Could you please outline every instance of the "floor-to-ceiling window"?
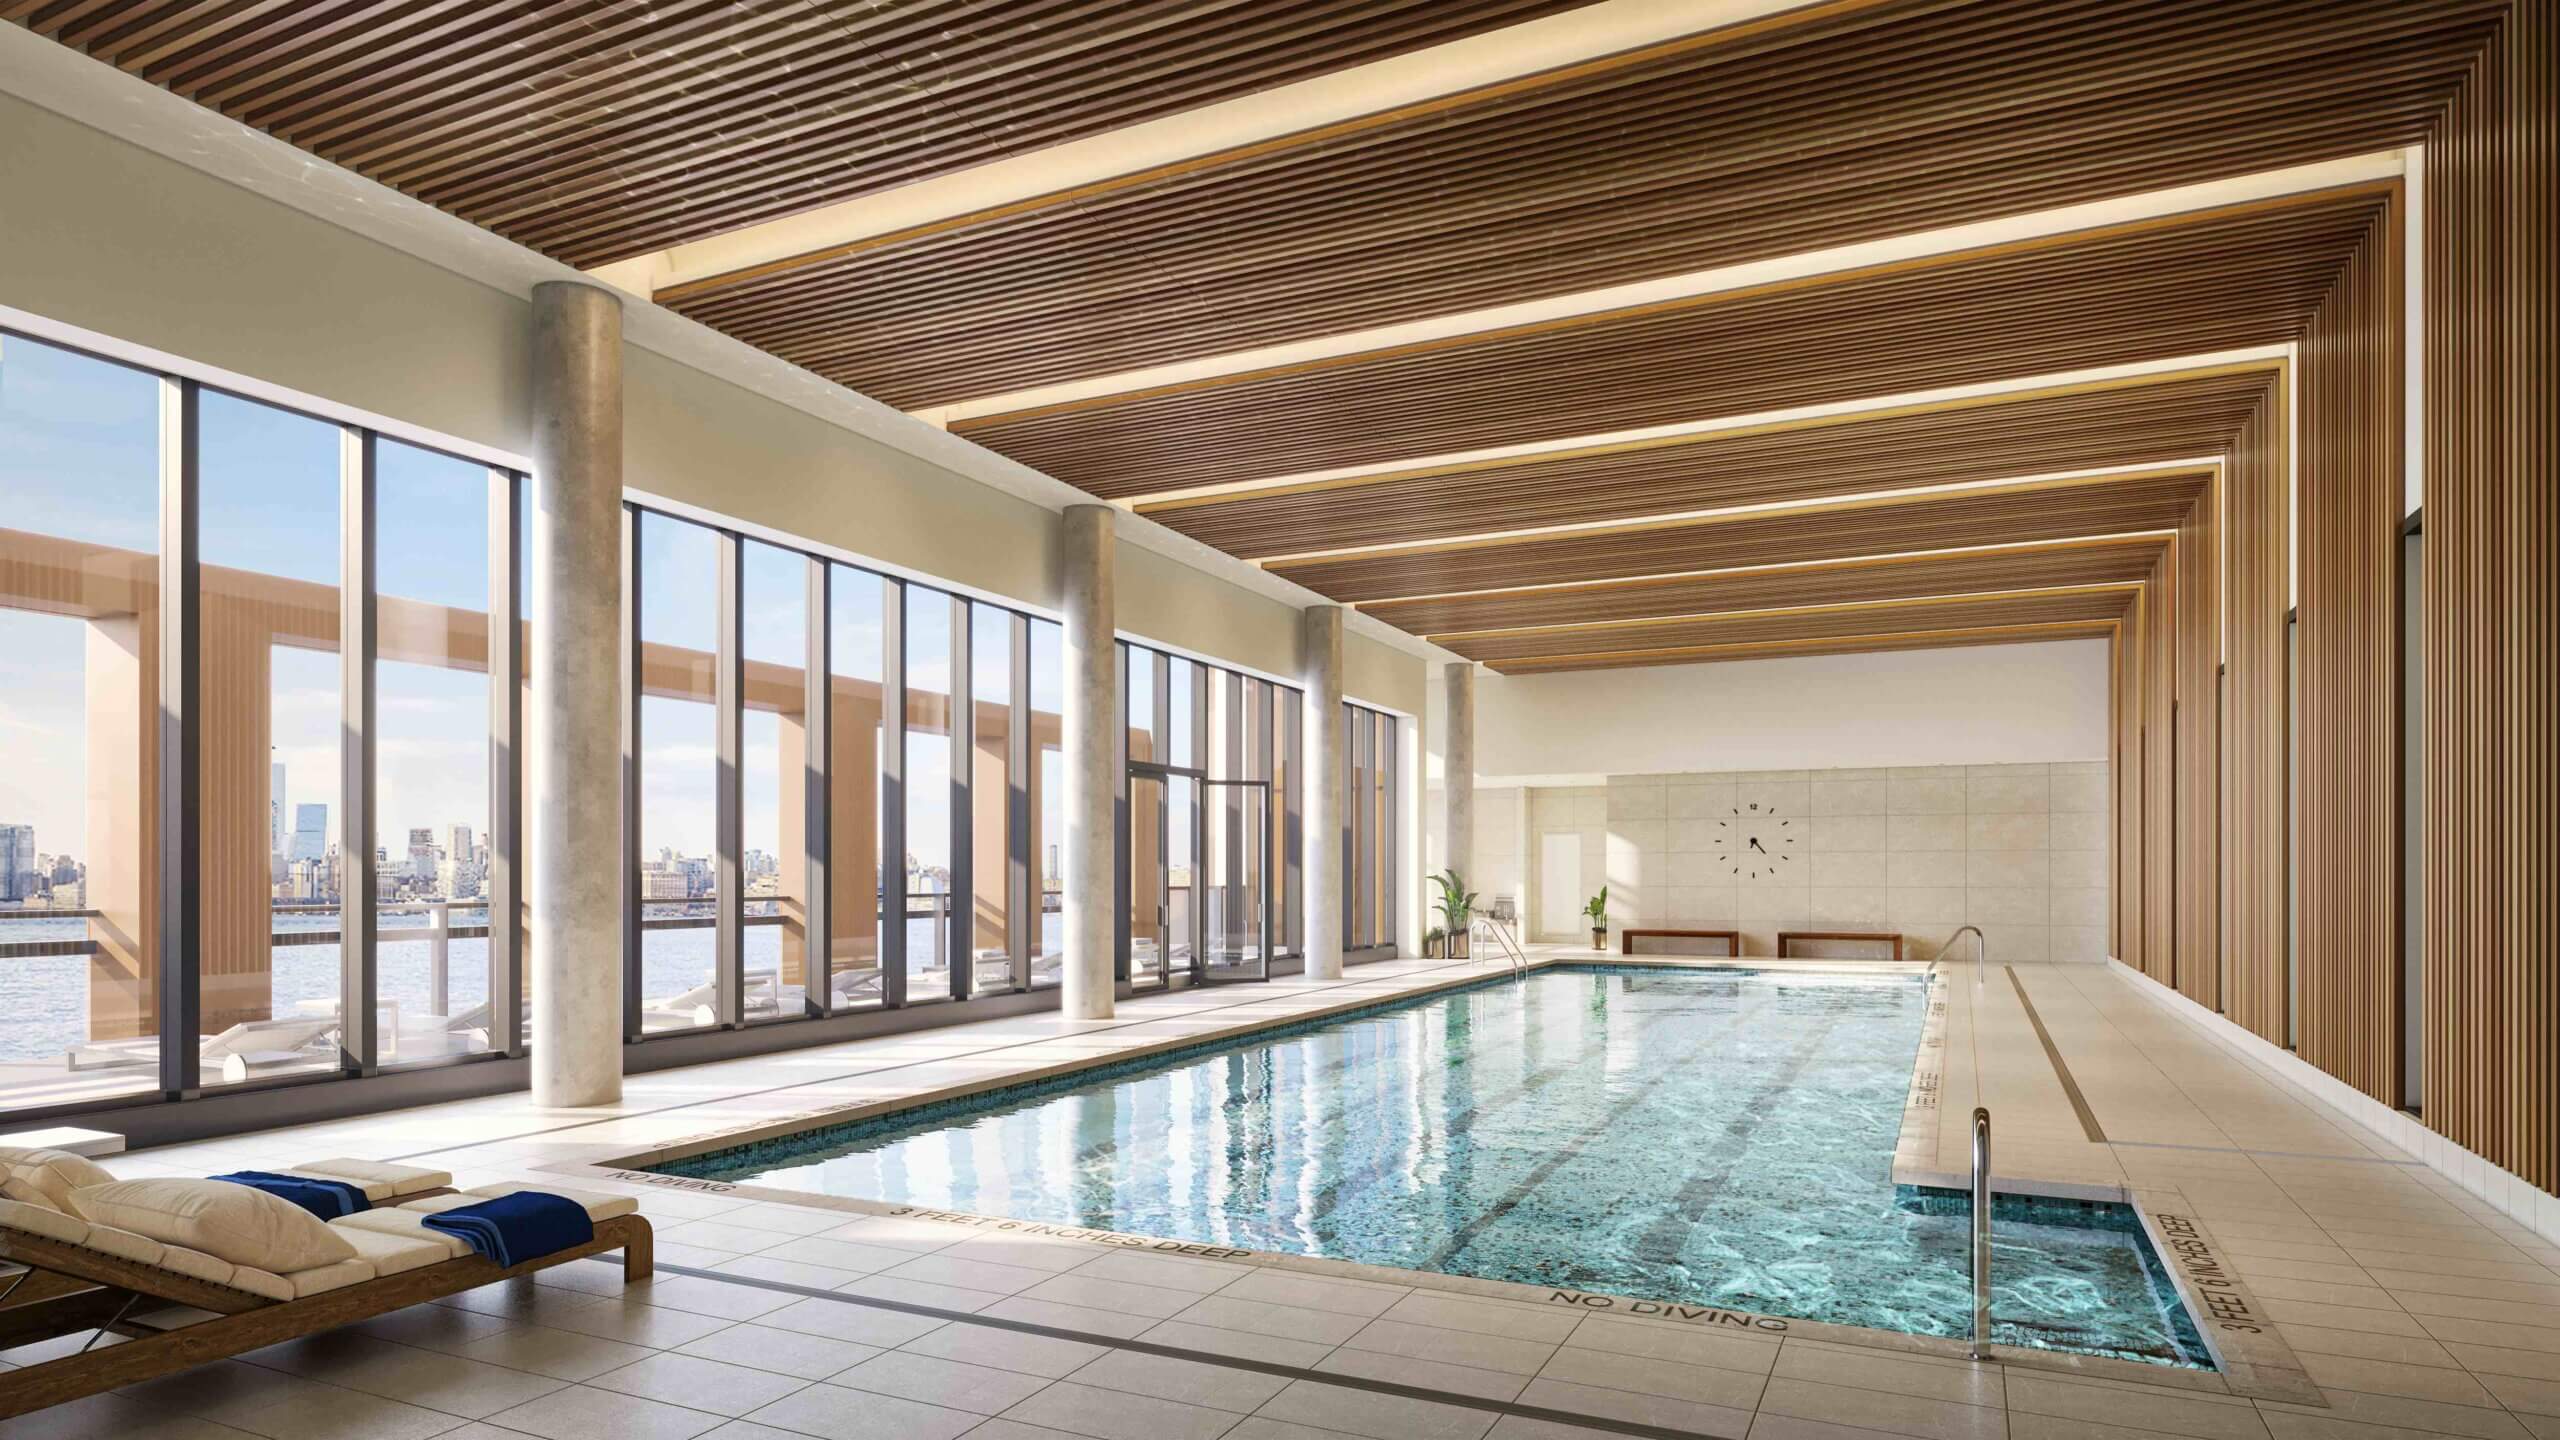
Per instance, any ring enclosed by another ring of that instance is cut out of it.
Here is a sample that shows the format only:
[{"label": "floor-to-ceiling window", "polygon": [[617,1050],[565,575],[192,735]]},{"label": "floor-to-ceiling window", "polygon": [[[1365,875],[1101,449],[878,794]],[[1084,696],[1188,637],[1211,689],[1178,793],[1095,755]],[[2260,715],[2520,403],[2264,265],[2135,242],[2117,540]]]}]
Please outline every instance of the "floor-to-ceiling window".
[{"label": "floor-to-ceiling window", "polygon": [[725,537],[707,527],[651,511],[633,516],[637,529],[635,590],[638,635],[636,717],[638,868],[634,881],[640,1029],[648,1034],[715,1026],[723,1021],[719,974],[720,923],[719,808],[721,801],[719,684]]},{"label": "floor-to-ceiling window", "polygon": [[1024,752],[1032,772],[1025,786],[1033,812],[1027,828],[1034,841],[1031,856],[1038,917],[1033,936],[1031,983],[1035,989],[1061,984],[1064,949],[1064,880],[1065,828],[1063,746],[1063,630],[1056,622],[1035,618],[1029,622],[1028,704],[1022,715],[1025,732]]},{"label": "floor-to-ceiling window", "polygon": [[9,764],[0,768],[0,956],[10,1000],[0,1018],[0,1106],[19,1116],[303,1083],[485,1057],[520,1045],[514,900],[516,686],[492,681],[518,665],[518,476],[280,395],[219,387],[171,368],[106,359],[66,343],[9,332],[0,340],[0,671],[9,699]]},{"label": "floor-to-ceiling window", "polygon": [[1121,974],[1135,989],[1157,988],[1176,979],[1215,980],[1262,978],[1275,958],[1296,953],[1288,906],[1294,902],[1295,806],[1286,789],[1296,771],[1294,715],[1302,699],[1295,689],[1196,660],[1124,642],[1121,649],[1127,770],[1123,799]]},{"label": "floor-to-ceiling window", "polygon": [[749,1021],[801,1017],[822,1008],[823,988],[811,984],[815,969],[808,923],[809,836],[811,587],[818,564],[800,553],[751,540],[741,544],[741,674],[738,773],[740,777],[740,923],[745,1011]]},{"label": "floor-to-ceiling window", "polygon": [[376,440],[373,457],[375,644],[372,705],[373,791],[368,809],[377,856],[374,940],[382,1063],[407,1063],[491,1050],[502,1033],[491,1001],[495,967],[489,906],[496,796],[491,656],[491,579],[501,575],[514,477],[476,463],[390,440]]},{"label": "floor-to-ceiling window", "polygon": [[[0,491],[12,500],[0,520],[0,688],[8,697],[7,763],[0,766],[0,958],[8,1000],[0,1009],[0,1106],[12,1109],[100,1100],[160,1088],[159,709],[163,379],[153,374],[14,335],[0,336]],[[255,817],[269,826],[258,855],[281,851],[290,823],[262,802]]]},{"label": "floor-to-ceiling window", "polygon": [[882,956],[892,894],[903,911],[903,885],[894,884],[883,841],[883,780],[887,773],[885,683],[886,608],[891,587],[882,577],[846,564],[830,563],[828,567],[829,740],[825,790],[828,797],[829,932],[824,947],[830,956],[829,1010],[875,1007],[883,1003]]},{"label": "floor-to-ceiling window", "polygon": [[1345,951],[1392,950],[1397,940],[1399,889],[1397,881],[1401,816],[1398,771],[1399,724],[1395,716],[1347,702],[1343,707],[1347,764],[1343,839]]}]

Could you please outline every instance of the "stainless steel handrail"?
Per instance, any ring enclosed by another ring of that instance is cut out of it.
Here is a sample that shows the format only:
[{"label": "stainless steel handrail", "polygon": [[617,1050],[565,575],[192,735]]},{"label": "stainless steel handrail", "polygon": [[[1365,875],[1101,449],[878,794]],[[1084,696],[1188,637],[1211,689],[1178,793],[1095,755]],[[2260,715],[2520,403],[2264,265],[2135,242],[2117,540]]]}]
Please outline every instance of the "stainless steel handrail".
[{"label": "stainless steel handrail", "polygon": [[1507,926],[1491,916],[1481,913],[1470,916],[1470,938],[1472,943],[1473,933],[1479,928],[1491,934],[1498,942],[1508,961],[1513,975],[1523,975],[1527,968],[1526,956]]},{"label": "stainless steel handrail", "polygon": [[1991,1324],[1991,1225],[1990,1118],[1987,1108],[1978,1107],[1973,1111],[1971,1151],[1972,1172],[1971,1183],[1973,1321],[1969,1358],[1978,1361],[1989,1359]]},{"label": "stainless steel handrail", "polygon": [[1987,940],[1980,927],[1967,923],[1954,931],[1941,945],[1934,959],[1944,960],[1949,949],[1966,934],[1970,933],[1976,940],[1976,961],[1978,965],[1987,964]]}]

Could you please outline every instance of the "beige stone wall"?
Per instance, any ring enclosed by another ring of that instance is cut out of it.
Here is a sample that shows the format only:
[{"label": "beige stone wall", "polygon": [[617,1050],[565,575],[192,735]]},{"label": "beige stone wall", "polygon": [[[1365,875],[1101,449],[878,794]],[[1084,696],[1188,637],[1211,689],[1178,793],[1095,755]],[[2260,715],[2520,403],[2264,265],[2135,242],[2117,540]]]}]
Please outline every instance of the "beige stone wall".
[{"label": "beige stone wall", "polygon": [[[1576,917],[1538,914],[1540,835],[1568,830],[1582,836],[1582,895],[1608,884],[1612,925],[1742,930],[1746,953],[1773,954],[1777,931],[1810,929],[1899,931],[1923,957],[1960,924],[1982,927],[1994,962],[2103,961],[2107,952],[2107,766],[2094,761],[2075,763],[1701,773],[1610,777],[1604,786],[1529,790],[1526,827],[1507,819],[1518,807],[1495,802],[1478,822],[1480,889],[1519,896],[1534,935],[1563,938],[1581,929]],[[1754,866],[1717,853],[1718,824],[1734,827],[1758,815],[1763,842],[1787,858]]]}]

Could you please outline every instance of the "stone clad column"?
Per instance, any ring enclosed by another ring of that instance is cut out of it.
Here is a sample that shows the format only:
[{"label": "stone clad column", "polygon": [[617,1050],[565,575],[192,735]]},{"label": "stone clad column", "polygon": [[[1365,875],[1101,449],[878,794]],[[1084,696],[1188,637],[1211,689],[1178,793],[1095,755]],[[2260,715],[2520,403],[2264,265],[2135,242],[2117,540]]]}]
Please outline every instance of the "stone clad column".
[{"label": "stone clad column", "polygon": [[1076,505],[1062,512],[1064,668],[1062,760],[1064,768],[1064,943],[1062,1011],[1069,1019],[1107,1019],[1113,1015],[1118,888],[1115,811],[1119,791],[1114,510],[1105,505]]},{"label": "stone clad column", "polygon": [[1343,862],[1344,792],[1347,781],[1343,710],[1343,610],[1337,606],[1316,606],[1305,610],[1302,661],[1306,790],[1303,806],[1305,925],[1305,974],[1314,979],[1337,979],[1343,975]]},{"label": "stone clad column", "polygon": [[1481,890],[1475,873],[1473,839],[1475,683],[1475,663],[1462,660],[1448,663],[1445,668],[1444,755],[1444,819],[1446,868],[1455,870],[1470,890]]},{"label": "stone clad column", "polygon": [[534,289],[532,351],[532,530],[524,551],[531,582],[526,810],[531,997],[530,1058],[534,1102],[543,1107],[593,1106],[620,1099],[622,1065],[622,888],[621,662],[622,390],[620,301],[606,289],[574,282],[544,282]]}]

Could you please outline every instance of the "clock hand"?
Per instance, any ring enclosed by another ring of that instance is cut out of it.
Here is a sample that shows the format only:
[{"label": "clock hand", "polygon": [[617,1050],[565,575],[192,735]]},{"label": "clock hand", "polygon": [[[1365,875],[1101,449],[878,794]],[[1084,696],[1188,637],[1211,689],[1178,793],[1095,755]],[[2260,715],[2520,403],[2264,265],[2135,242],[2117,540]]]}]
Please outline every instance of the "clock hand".
[{"label": "clock hand", "polygon": [[1764,854],[1767,853],[1756,837],[1752,837],[1749,842],[1751,848]]}]

